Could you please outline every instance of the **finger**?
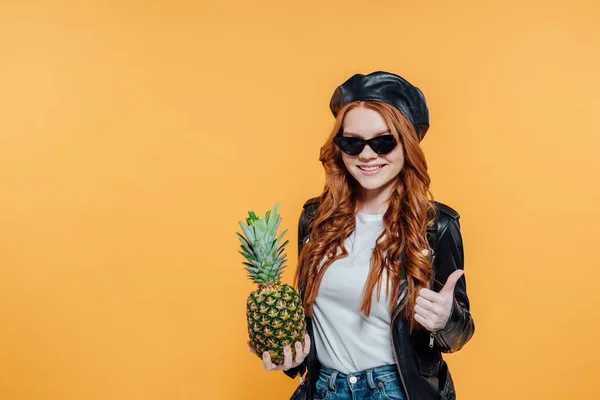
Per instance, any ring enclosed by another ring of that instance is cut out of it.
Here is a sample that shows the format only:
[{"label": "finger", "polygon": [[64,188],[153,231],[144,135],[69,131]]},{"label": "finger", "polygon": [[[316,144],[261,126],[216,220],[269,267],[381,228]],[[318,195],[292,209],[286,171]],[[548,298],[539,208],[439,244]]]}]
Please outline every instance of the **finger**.
[{"label": "finger", "polygon": [[415,308],[415,313],[419,315],[428,320],[431,319],[432,315],[432,312],[424,309],[424,308],[419,305],[416,305]]},{"label": "finger", "polygon": [[285,346],[284,349],[284,356],[283,369],[286,370],[291,368],[292,366],[292,357],[291,350],[289,346]]},{"label": "finger", "polygon": [[433,303],[418,296],[417,301],[417,305],[420,305],[423,309],[436,315],[442,315],[444,310],[443,305],[445,303]]},{"label": "finger", "polygon": [[465,272],[461,269],[457,269],[459,270],[454,271],[448,278],[445,285],[444,286],[440,292],[440,294],[453,294],[456,284],[460,278],[464,273]]},{"label": "finger", "polygon": [[311,340],[309,335],[307,334],[305,334],[304,340],[305,338],[305,343],[303,351],[303,353],[305,357],[309,354],[311,346]]},{"label": "finger", "polygon": [[424,309],[432,312],[436,309],[435,304],[428,300],[420,296],[418,296],[416,301],[417,305],[419,305]]},{"label": "finger", "polygon": [[263,363],[265,370],[270,371],[274,369],[275,367],[273,363],[271,362],[270,353],[268,352],[264,352],[263,355]]},{"label": "finger", "polygon": [[442,300],[442,296],[438,293],[429,289],[423,288],[419,291],[419,296],[423,297],[423,298],[432,302],[439,302]]},{"label": "finger", "polygon": [[303,351],[302,345],[300,342],[296,342],[295,345],[295,361],[297,365],[301,364],[303,361],[305,357]]},{"label": "finger", "polygon": [[417,315],[416,313],[414,317],[417,322],[427,329],[430,330],[430,326],[428,322],[425,318],[418,314]]}]

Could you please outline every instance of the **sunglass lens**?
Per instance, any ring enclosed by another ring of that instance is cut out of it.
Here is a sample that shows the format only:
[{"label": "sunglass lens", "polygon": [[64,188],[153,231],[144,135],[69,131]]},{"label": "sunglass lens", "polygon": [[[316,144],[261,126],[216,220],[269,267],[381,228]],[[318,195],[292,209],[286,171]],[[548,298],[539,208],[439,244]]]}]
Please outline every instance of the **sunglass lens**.
[{"label": "sunglass lens", "polygon": [[334,141],[339,148],[344,152],[351,156],[355,156],[361,153],[364,148],[365,144],[363,140],[357,138],[338,136],[334,138]]},{"label": "sunglass lens", "polygon": [[380,155],[389,153],[396,147],[397,142],[393,135],[384,135],[371,139],[369,145],[373,150],[375,152]]}]

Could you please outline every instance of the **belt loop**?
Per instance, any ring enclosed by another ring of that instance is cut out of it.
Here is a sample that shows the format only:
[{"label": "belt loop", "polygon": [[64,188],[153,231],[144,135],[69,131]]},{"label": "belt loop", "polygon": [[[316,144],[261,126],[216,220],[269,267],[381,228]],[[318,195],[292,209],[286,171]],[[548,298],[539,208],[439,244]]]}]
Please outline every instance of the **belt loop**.
[{"label": "belt loop", "polygon": [[374,381],[373,376],[373,371],[372,369],[368,369],[367,372],[367,382],[370,389],[372,389],[372,390],[377,388]]},{"label": "belt loop", "polygon": [[336,386],[335,384],[338,373],[338,371],[336,370],[334,370],[331,375],[330,375],[328,384],[330,389],[335,392],[336,388]]}]

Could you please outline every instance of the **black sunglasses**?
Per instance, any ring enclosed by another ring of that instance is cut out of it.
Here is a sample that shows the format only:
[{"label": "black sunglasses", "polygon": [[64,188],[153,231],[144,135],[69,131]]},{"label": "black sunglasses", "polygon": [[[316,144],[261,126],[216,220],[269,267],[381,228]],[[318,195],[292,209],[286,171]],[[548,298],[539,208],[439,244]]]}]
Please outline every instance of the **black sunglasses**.
[{"label": "black sunglasses", "polygon": [[342,130],[333,139],[334,143],[345,153],[351,156],[359,155],[367,144],[376,154],[383,155],[389,153],[396,147],[397,142],[393,135],[389,134],[375,137],[367,140],[354,137],[346,137],[342,136]]}]

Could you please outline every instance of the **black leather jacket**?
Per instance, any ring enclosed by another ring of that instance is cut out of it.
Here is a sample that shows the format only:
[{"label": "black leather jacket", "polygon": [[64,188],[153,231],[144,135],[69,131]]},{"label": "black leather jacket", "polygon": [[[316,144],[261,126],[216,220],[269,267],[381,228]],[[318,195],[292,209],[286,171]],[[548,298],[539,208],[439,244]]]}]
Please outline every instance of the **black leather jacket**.
[{"label": "black leather jacket", "polygon": [[[451,353],[461,349],[474,333],[474,323],[469,310],[469,301],[466,290],[466,282],[464,274],[456,284],[454,295],[454,303],[451,315],[445,327],[433,334],[423,329],[416,330],[409,334],[409,321],[399,315],[399,310],[407,293],[406,281],[402,279],[399,302],[391,320],[391,333],[400,377],[408,400],[450,400],[457,399],[452,378],[446,363],[440,353]],[[435,201],[439,214],[434,225],[428,229],[427,234],[432,251],[434,274],[431,285],[432,290],[440,291],[450,274],[459,269],[463,269],[464,260],[458,213],[447,205]],[[320,368],[314,340],[312,340],[310,352],[302,365],[284,372],[291,378],[308,371],[309,398],[313,398]],[[304,205],[298,227],[298,252],[308,240],[307,228],[319,204],[319,198],[311,198]],[[312,318],[307,318],[307,333],[313,338]]]}]

